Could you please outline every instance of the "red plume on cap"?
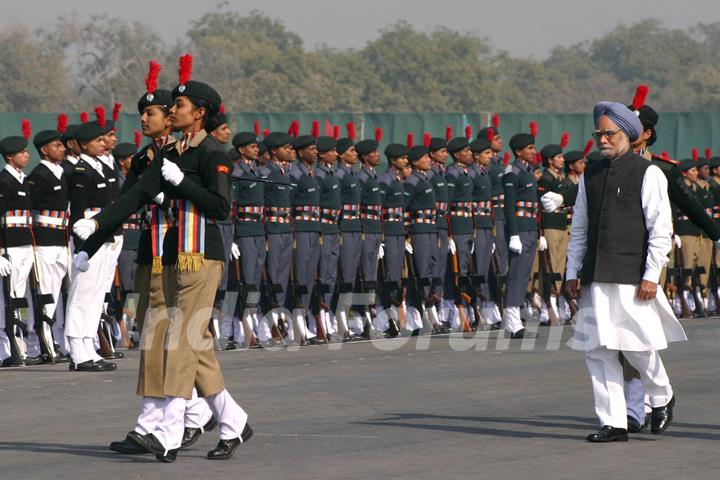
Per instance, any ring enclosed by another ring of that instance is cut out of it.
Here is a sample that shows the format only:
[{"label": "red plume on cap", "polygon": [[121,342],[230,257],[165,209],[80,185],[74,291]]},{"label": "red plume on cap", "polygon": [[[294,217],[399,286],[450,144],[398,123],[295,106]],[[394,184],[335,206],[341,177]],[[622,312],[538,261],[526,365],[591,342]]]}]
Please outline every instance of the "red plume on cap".
[{"label": "red plume on cap", "polygon": [[356,133],[354,123],[349,121],[346,125],[346,129],[348,137],[350,140],[354,141],[356,137]]},{"label": "red plume on cap", "polygon": [[592,139],[588,141],[583,151],[583,156],[586,157],[591,151],[594,145],[594,139],[593,141]]},{"label": "red plume on cap", "polygon": [[568,132],[564,132],[561,136],[560,143],[560,147],[563,149],[567,147],[569,143],[570,139],[570,135]]},{"label": "red plume on cap", "polygon": [[498,130],[500,123],[500,118],[498,113],[495,113],[492,117],[492,124],[495,130]]},{"label": "red plume on cap", "polygon": [[377,127],[375,130],[375,139],[379,144],[382,140],[383,134],[383,131],[381,127]]},{"label": "red plume on cap", "polygon": [[407,139],[406,144],[407,148],[412,148],[414,145],[414,134],[411,132],[407,134]]},{"label": "red plume on cap", "polygon": [[98,106],[94,109],[96,117],[97,124],[104,129],[105,128],[107,124],[106,119],[106,115],[104,107],[101,105],[99,106]]},{"label": "red plume on cap", "polygon": [[468,140],[469,139],[472,137],[472,127],[469,125],[468,124],[465,128],[465,136]]},{"label": "red plume on cap", "polygon": [[698,161],[699,157],[699,152],[697,148],[693,148],[691,152],[692,157],[693,161]]},{"label": "red plume on cap", "polygon": [[510,158],[510,154],[509,152],[505,152],[503,159],[503,165],[507,166],[509,164]]},{"label": "red plume on cap", "polygon": [[81,112],[80,115],[80,121],[81,123],[85,123],[88,122],[89,118],[88,113],[86,112]]},{"label": "red plume on cap", "polygon": [[188,82],[191,78],[192,72],[192,65],[193,59],[191,54],[185,54],[179,57],[179,84],[183,85]]},{"label": "red plume on cap", "polygon": [[339,125],[335,125],[334,127],[333,125],[333,132],[332,137],[336,140],[338,140],[340,135],[341,129]]},{"label": "red plume on cap", "polygon": [[328,120],[326,118],[324,126],[325,128],[325,136],[333,136],[334,134],[334,129],[332,123]]},{"label": "red plume on cap", "polygon": [[431,147],[430,146],[431,141],[431,137],[430,133],[426,132],[425,131],[423,138],[423,145],[427,148]]},{"label": "red plume on cap", "polygon": [[145,80],[146,87],[147,93],[153,93],[157,90],[159,74],[163,67],[164,66],[153,60],[149,62],[149,69],[148,74]]},{"label": "red plume on cap", "polygon": [[452,126],[447,126],[446,129],[445,135],[446,141],[449,141],[452,137],[453,135],[453,131]]},{"label": "red plume on cap", "polygon": [[299,133],[300,124],[298,120],[293,120],[290,125],[288,131],[289,134],[295,137],[297,137]]},{"label": "red plume on cap", "polygon": [[320,128],[319,121],[317,120],[313,120],[312,124],[311,135],[317,139],[319,136]]},{"label": "red plume on cap", "polygon": [[68,116],[64,113],[62,113],[58,115],[57,120],[57,125],[56,130],[59,132],[64,134],[66,132],[68,123]]},{"label": "red plume on cap", "polygon": [[495,132],[494,128],[491,127],[487,129],[487,139],[491,144],[493,141],[495,136]]},{"label": "red plume on cap", "polygon": [[711,160],[710,159],[712,156],[712,149],[710,148],[706,148],[705,151],[705,156],[707,160]]},{"label": "red plume on cap", "polygon": [[30,121],[27,119],[23,119],[21,123],[22,136],[27,140],[30,138],[32,132],[31,125]]},{"label": "red plume on cap", "polygon": [[221,103],[220,107],[219,108],[219,112],[224,114],[225,112],[225,108],[224,103]]},{"label": "red plume on cap", "polygon": [[134,132],[134,142],[137,148],[138,147],[139,148],[141,144],[141,142],[142,136],[141,131],[136,129]]},{"label": "red plume on cap", "polygon": [[260,122],[257,120],[255,120],[253,124],[253,130],[256,136],[259,136],[260,132]]},{"label": "red plume on cap", "polygon": [[269,135],[270,131],[268,128],[266,128],[262,130],[263,137],[267,137]]},{"label": "red plume on cap", "polygon": [[119,118],[119,116],[122,106],[122,104],[118,103],[114,103],[112,114],[112,118],[113,122],[117,122]]},{"label": "red plume on cap", "polygon": [[537,137],[538,131],[538,125],[536,121],[531,121],[529,124],[530,133],[533,138]]},{"label": "red plume on cap", "polygon": [[642,84],[637,87],[635,95],[633,99],[632,105],[634,110],[639,110],[645,104],[646,98],[649,92],[649,89],[647,85]]},{"label": "red plume on cap", "polygon": [[661,156],[665,158],[669,158],[669,153],[666,151],[662,151],[661,154]]}]

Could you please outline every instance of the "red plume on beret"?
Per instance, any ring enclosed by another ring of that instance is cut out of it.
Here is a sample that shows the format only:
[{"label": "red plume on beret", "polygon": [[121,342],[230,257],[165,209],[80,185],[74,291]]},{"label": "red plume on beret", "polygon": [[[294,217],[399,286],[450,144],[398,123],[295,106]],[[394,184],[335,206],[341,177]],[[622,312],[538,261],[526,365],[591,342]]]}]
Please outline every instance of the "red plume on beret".
[{"label": "red plume on beret", "polygon": [[332,135],[333,139],[338,140],[340,135],[341,129],[339,125],[335,125],[334,127],[333,125],[333,133]]},{"label": "red plume on beret", "polygon": [[711,160],[710,159],[712,156],[712,149],[710,148],[706,148],[705,151],[705,156],[707,160]]},{"label": "red plume on beret", "polygon": [[453,130],[452,126],[447,125],[445,135],[446,141],[449,141],[453,136]]},{"label": "red plume on beret", "polygon": [[162,65],[152,59],[149,63],[149,68],[147,76],[145,80],[146,87],[147,93],[154,93],[158,86],[158,82],[159,74],[163,67]]},{"label": "red plume on beret", "polygon": [[382,140],[383,136],[383,131],[381,127],[377,127],[375,130],[375,139],[379,144]]},{"label": "red plume on beret", "polygon": [[697,148],[693,148],[691,152],[693,161],[698,161],[699,157],[699,152]]},{"label": "red plume on beret", "polygon": [[300,127],[300,124],[298,120],[293,120],[290,125],[289,130],[288,128],[288,133],[293,136],[296,137],[298,136]]},{"label": "red plume on beret", "polygon": [[27,141],[30,137],[32,132],[31,125],[30,121],[27,119],[22,119],[21,124],[22,135]]},{"label": "red plume on beret", "polygon": [[260,132],[260,122],[257,120],[255,120],[253,124],[253,130],[256,136],[259,136]]},{"label": "red plume on beret", "polygon": [[563,149],[567,147],[569,143],[570,139],[570,135],[568,132],[564,132],[561,136],[560,143],[560,147]]},{"label": "red plume on beret", "polygon": [[670,158],[669,155],[670,154],[666,151],[662,151],[661,154],[662,157],[666,158]]},{"label": "red plume on beret", "polygon": [[507,166],[509,164],[510,158],[510,154],[509,152],[505,152],[503,159],[503,165]]},{"label": "red plume on beret", "polygon": [[122,104],[118,103],[114,103],[112,114],[112,118],[113,122],[117,122],[119,118],[119,116],[122,106]]},{"label": "red plume on beret", "polygon": [[325,136],[329,136],[332,137],[334,133],[334,129],[332,124],[329,120],[325,119],[324,125],[325,131]]},{"label": "red plume on beret", "polygon": [[632,105],[634,110],[639,110],[645,104],[646,98],[649,92],[649,89],[647,85],[642,84],[637,87],[635,95],[633,99]]},{"label": "red plume on beret", "polygon": [[465,136],[468,140],[469,139],[472,137],[472,127],[469,125],[468,124],[465,128]]},{"label": "red plume on beret", "polygon": [[86,112],[81,112],[80,115],[80,121],[81,123],[85,123],[88,122],[89,118],[88,113]]},{"label": "red plume on beret", "polygon": [[491,144],[493,141],[495,136],[495,132],[494,128],[491,127],[487,129],[487,139]]},{"label": "red plume on beret", "polygon": [[414,134],[411,132],[407,134],[407,140],[406,144],[407,148],[412,148],[414,145]]},{"label": "red plume on beret", "polygon": [[57,120],[57,125],[56,130],[59,132],[64,134],[66,132],[68,123],[68,116],[64,113],[62,113],[58,115]]},{"label": "red plume on beret", "polygon": [[318,120],[313,120],[312,125],[311,135],[317,139],[319,136],[320,129],[319,122]]},{"label": "red plume on beret", "polygon": [[354,123],[349,121],[346,125],[347,134],[349,139],[353,141],[354,141],[356,137],[356,133]]},{"label": "red plume on beret", "polygon": [[423,145],[427,148],[429,148],[431,141],[431,137],[430,133],[426,132],[425,132],[423,136]]},{"label": "red plume on beret", "polygon": [[492,124],[495,130],[498,130],[500,123],[500,118],[498,113],[495,113],[492,117]]},{"label": "red plume on beret", "polygon": [[185,54],[179,57],[179,70],[178,68],[179,76],[179,84],[184,84],[188,82],[191,78],[192,72],[192,65],[193,59],[191,54]]},{"label": "red plume on beret", "polygon": [[533,138],[537,137],[538,131],[538,125],[536,121],[531,121],[529,124],[530,133]]},{"label": "red plume on beret", "polygon": [[591,151],[594,145],[594,140],[590,139],[585,146],[583,153],[583,156],[586,157]]},{"label": "red plume on beret", "polygon": [[221,104],[219,108],[219,113],[223,113],[224,114],[225,112],[225,108],[224,103],[221,103]]},{"label": "red plume on beret", "polygon": [[267,137],[269,135],[270,131],[268,128],[266,128],[262,130],[263,137]]},{"label": "red plume on beret", "polygon": [[134,132],[134,142],[137,148],[138,147],[139,148],[141,144],[141,142],[142,136],[141,131],[136,129]]},{"label": "red plume on beret", "polygon": [[96,120],[98,125],[104,129],[107,125],[105,109],[102,105],[95,107],[94,112],[95,110]]}]

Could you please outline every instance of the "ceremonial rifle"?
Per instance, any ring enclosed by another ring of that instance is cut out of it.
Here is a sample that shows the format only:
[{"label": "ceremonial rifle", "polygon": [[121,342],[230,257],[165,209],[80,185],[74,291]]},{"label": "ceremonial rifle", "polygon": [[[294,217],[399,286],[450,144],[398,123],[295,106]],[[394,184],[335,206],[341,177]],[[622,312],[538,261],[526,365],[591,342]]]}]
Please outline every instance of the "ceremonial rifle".
[{"label": "ceremonial rifle", "polygon": [[[27,336],[27,325],[21,319],[19,310],[28,306],[26,298],[14,298],[12,292],[11,273],[3,277],[3,290],[5,305],[5,332],[9,340],[11,355],[8,359],[11,365],[16,366],[20,366],[24,364],[24,356],[17,339],[18,330],[23,335]],[[10,256],[5,252],[2,256],[10,262]]]},{"label": "ceremonial rifle", "polygon": [[33,306],[34,320],[35,331],[38,337],[41,353],[44,358],[53,362],[57,359],[58,355],[55,351],[51,328],[54,322],[54,320],[43,313],[43,307],[54,302],[52,294],[40,294],[40,283],[39,272],[36,264],[32,269],[30,279],[30,289]]},{"label": "ceremonial rifle", "polygon": [[679,295],[681,304],[681,318],[692,318],[693,314],[687,303],[685,296],[685,279],[687,270],[684,267],[682,250],[676,247],[674,250],[674,259],[675,267],[669,270],[668,274],[674,277],[676,295]]}]

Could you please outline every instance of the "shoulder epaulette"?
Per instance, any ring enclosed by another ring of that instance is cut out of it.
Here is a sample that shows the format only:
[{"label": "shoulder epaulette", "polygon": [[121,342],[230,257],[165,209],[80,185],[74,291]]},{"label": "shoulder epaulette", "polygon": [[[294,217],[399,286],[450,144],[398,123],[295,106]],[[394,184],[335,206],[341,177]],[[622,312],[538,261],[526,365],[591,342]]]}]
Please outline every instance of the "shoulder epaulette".
[{"label": "shoulder epaulette", "polygon": [[651,154],[652,160],[656,161],[654,160],[665,162],[675,166],[679,165],[680,162],[676,160],[658,155],[654,154]]}]

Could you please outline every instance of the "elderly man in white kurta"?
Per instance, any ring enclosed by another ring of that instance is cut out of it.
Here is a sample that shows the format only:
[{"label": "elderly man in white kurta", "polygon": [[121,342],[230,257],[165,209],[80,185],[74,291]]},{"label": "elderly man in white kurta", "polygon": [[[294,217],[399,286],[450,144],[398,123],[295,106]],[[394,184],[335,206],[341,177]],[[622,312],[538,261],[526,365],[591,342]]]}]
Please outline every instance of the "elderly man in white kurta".
[{"label": "elderly man in white kurta", "polygon": [[586,351],[586,361],[592,384],[596,411],[601,425],[600,431],[587,437],[590,442],[627,441],[627,416],[623,385],[623,371],[618,359],[618,351],[639,371],[652,407],[651,430],[655,434],[664,431],[672,421],[672,411],[675,400],[672,388],[658,351],[666,348],[669,342],[687,339],[658,283],[662,269],[668,261],[673,230],[666,178],[660,169],[632,152],[630,145],[643,130],[639,120],[623,103],[601,102],[594,108],[595,137],[604,160],[590,164],[580,181],[571,230],[567,266],[567,290],[571,297],[579,299],[579,310],[574,334],[570,342],[571,349]]}]

